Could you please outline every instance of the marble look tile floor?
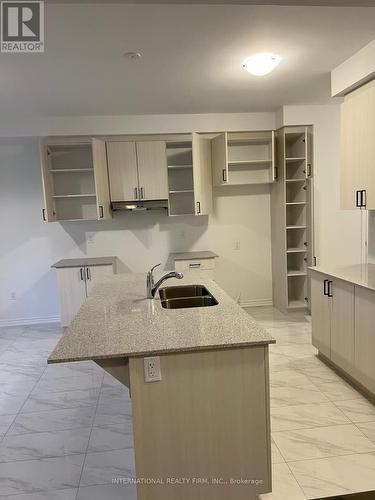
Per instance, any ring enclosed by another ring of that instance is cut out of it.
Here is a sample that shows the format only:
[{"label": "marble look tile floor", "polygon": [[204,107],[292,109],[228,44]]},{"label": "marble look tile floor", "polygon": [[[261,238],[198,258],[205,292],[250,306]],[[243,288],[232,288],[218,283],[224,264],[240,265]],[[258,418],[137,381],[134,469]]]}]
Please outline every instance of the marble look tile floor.
[{"label": "marble look tile floor", "polygon": [[[127,389],[92,362],[46,366],[46,359],[62,332],[56,324],[24,327],[0,328],[0,498],[11,500],[137,500],[133,484],[113,484],[113,478],[128,478],[134,476],[134,457],[130,398]],[[303,500],[375,489],[375,407],[319,360],[311,343],[311,323],[302,315],[284,315],[271,308],[252,308],[247,311],[276,338],[277,344],[270,347],[271,413],[272,433],[273,493],[261,496],[259,500]]]}]

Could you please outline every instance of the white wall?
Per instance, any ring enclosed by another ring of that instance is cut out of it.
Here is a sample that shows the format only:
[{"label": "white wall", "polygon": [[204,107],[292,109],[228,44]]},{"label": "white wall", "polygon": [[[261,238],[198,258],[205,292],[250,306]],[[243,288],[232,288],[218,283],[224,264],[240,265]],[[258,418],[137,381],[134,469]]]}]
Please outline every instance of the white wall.
[{"label": "white wall", "polygon": [[314,161],[315,211],[315,255],[317,256],[318,264],[323,266],[352,264],[361,262],[361,215],[359,210],[348,211],[340,209],[340,105],[293,106],[284,106],[283,111],[284,125],[314,125]]},{"label": "white wall", "polygon": [[[269,303],[271,299],[270,195],[268,186],[219,187],[214,189],[214,214],[209,217],[193,217],[169,218],[159,213],[117,214],[112,221],[45,224],[41,221],[42,195],[38,143],[37,137],[0,138],[0,233],[2,237],[0,247],[0,324],[17,324],[54,320],[59,315],[58,308],[55,274],[49,267],[60,258],[82,256],[118,255],[120,261],[119,272],[144,272],[156,262],[166,263],[169,252],[210,249],[219,254],[217,280],[228,293],[245,304]],[[175,116],[175,128],[171,122],[172,117],[168,117],[168,128],[162,115],[158,121],[152,120],[152,128],[144,121],[142,131],[139,121],[135,120],[135,128],[131,128],[131,117],[125,118],[127,133],[183,132],[194,130],[208,131],[229,129],[234,130],[273,129],[275,116],[271,113],[238,115],[237,123],[233,115],[196,116],[196,124],[191,116],[184,122],[181,116]],[[89,128],[89,118],[83,116],[81,121],[75,119],[75,130],[77,134],[88,133],[99,133],[102,119],[92,118]],[[64,128],[47,129],[45,121],[40,128],[45,135],[53,133],[60,134],[68,133],[68,119],[64,119]],[[118,133],[126,129],[116,127],[116,123],[107,133]],[[240,241],[240,250],[234,250],[234,241]],[[29,125],[25,119],[24,134]],[[203,122],[211,127],[203,130]],[[0,128],[5,136],[5,126]]]}]

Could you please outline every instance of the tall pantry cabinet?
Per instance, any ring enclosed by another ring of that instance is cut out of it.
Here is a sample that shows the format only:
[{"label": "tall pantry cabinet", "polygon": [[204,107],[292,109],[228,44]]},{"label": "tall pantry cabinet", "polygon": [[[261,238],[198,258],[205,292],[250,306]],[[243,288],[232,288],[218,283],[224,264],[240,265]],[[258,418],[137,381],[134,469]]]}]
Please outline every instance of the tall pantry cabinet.
[{"label": "tall pantry cabinet", "polygon": [[301,309],[310,307],[311,284],[307,268],[315,264],[314,260],[313,215],[313,181],[312,126],[294,126],[280,128],[276,133],[277,164],[276,181],[272,186],[271,199],[272,268],[273,278],[273,305],[282,311]]}]

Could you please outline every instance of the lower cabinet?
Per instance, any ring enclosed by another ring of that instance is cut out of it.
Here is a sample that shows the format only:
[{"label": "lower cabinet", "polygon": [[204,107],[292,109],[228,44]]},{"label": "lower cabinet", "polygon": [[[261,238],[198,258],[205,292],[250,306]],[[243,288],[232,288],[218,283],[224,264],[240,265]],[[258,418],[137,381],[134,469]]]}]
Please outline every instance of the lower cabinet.
[{"label": "lower cabinet", "polygon": [[313,272],[311,280],[312,307],[312,344],[327,358],[350,374],[353,374],[354,364],[355,332],[354,315],[354,284],[319,273]]},{"label": "lower cabinet", "polygon": [[355,342],[355,375],[359,382],[375,395],[375,363],[374,359],[375,347],[375,328],[374,324],[375,314],[375,291],[357,286],[355,293],[355,329],[356,333]]},{"label": "lower cabinet", "polygon": [[114,270],[112,265],[104,265],[100,266],[65,267],[56,269],[57,273],[60,307],[61,325],[65,327],[69,325],[75,316],[82,304],[91,293],[94,286],[102,277],[114,274]]}]

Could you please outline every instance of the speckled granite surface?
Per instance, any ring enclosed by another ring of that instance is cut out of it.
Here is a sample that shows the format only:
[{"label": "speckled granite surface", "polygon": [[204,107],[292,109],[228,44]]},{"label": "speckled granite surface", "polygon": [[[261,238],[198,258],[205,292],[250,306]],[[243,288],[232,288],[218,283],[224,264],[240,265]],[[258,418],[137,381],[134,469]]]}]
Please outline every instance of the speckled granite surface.
[{"label": "speckled granite surface", "polygon": [[360,265],[343,266],[315,267],[309,267],[310,271],[314,271],[332,276],[355,284],[369,289],[375,290],[375,264],[366,264]]},{"label": "speckled granite surface", "polygon": [[[49,358],[49,363],[117,357],[127,357],[218,348],[237,347],[274,343],[274,339],[214,282],[207,278],[202,279],[203,273],[187,272],[182,280],[170,279],[162,285],[167,286],[189,284],[204,284],[219,302],[217,306],[197,308],[168,310],[162,308],[159,298],[152,300],[146,299],[146,278],[144,274],[118,275],[106,279],[95,287],[92,295],[83,305],[70,326],[66,331]],[[156,280],[163,274],[154,273]]]}]

